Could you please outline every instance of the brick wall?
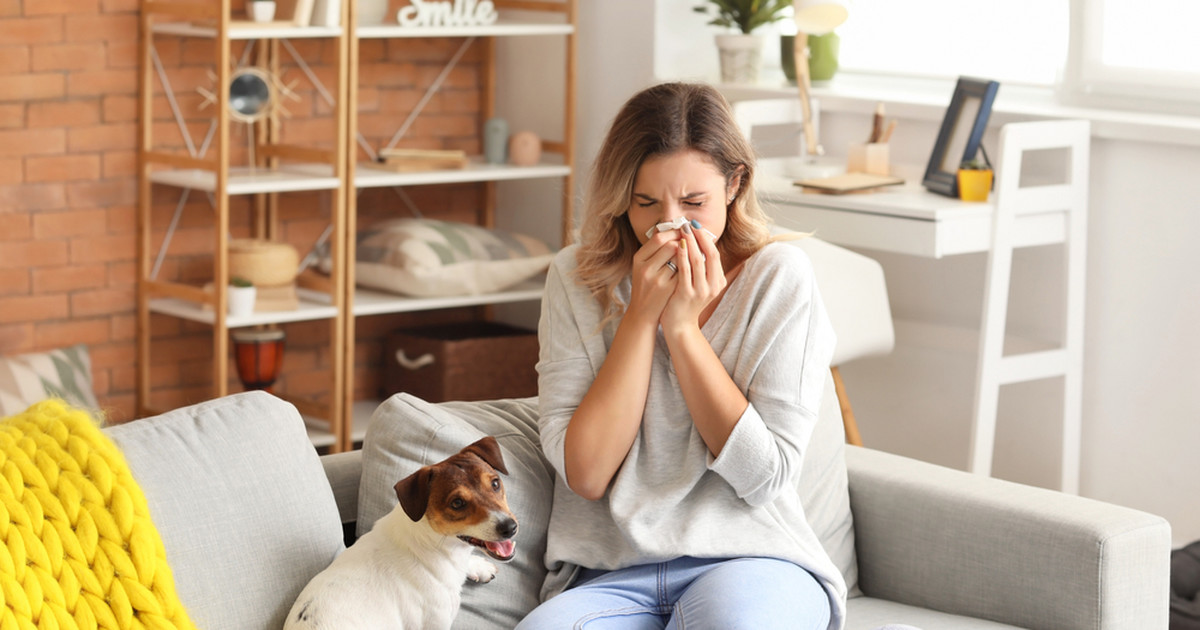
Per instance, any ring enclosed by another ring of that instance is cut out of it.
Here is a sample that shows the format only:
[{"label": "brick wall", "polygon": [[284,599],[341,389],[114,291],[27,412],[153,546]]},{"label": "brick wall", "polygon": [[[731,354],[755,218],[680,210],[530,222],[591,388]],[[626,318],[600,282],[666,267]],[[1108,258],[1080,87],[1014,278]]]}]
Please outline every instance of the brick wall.
[{"label": "brick wall", "polygon": [[[136,341],[136,178],[138,1],[131,0],[0,0],[0,356],[81,343],[90,347],[97,396],[115,420],[131,419],[134,408]],[[389,138],[458,45],[459,40],[364,41],[361,50],[360,128],[376,147]],[[153,317],[152,404],[167,409],[211,397],[212,336],[210,327],[157,315]],[[480,48],[468,52],[400,146],[480,149]],[[212,106],[203,109],[198,87],[210,87],[211,42],[160,38],[155,42],[192,135],[198,144],[212,117]],[[158,278],[201,284],[211,281],[212,211],[204,194],[191,194]],[[329,326],[325,321],[289,325],[284,375],[277,388],[291,395],[322,395],[328,390]],[[300,71],[288,64],[282,73],[301,99],[285,105],[292,117],[284,122],[284,141],[329,146],[329,109]],[[468,314],[363,317],[359,323],[356,397],[376,395],[379,338],[395,327]],[[329,220],[328,192],[284,195],[281,214],[283,238],[306,253]],[[471,220],[482,199],[481,186],[418,187],[407,191],[427,216]],[[407,212],[391,190],[370,190],[360,194],[360,228],[383,216],[405,216]],[[296,47],[328,86],[335,87],[330,43],[297,40]],[[154,131],[158,148],[184,146],[162,92],[154,104]],[[158,246],[180,196],[178,189],[154,188],[154,248]],[[248,199],[233,199],[232,235],[249,236],[251,215]],[[244,126],[234,124],[234,158],[245,159]]]}]

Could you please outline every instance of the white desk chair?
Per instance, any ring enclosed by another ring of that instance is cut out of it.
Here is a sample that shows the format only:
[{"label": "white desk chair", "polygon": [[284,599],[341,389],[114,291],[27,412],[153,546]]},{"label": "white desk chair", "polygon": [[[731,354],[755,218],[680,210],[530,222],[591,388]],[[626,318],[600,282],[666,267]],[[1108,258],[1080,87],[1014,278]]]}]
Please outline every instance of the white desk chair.
[{"label": "white desk chair", "polygon": [[894,346],[894,329],[882,266],[873,259],[813,237],[793,241],[805,251],[812,262],[820,291],[837,338],[831,369],[836,392],[844,423],[847,443],[861,446],[862,442],[850,402],[838,367],[857,358],[890,353]]},{"label": "white desk chair", "polygon": [[[1078,494],[1080,460],[1085,266],[1090,127],[1088,121],[1066,120],[1006,124],[1000,131],[999,162],[996,166],[995,210],[991,249],[988,258],[969,465],[970,471],[990,476],[994,448],[999,386],[1061,376],[1064,380],[1064,391],[1061,490]],[[1045,221],[1049,216],[1061,221],[1063,253],[1067,284],[1063,347],[1052,350],[1004,356],[1003,351],[1013,250],[1022,246],[1022,222]],[[1069,151],[1065,184],[1021,186],[1021,165],[1027,151],[1058,149]]]},{"label": "white desk chair", "polygon": [[[801,105],[799,99],[793,97],[738,101],[730,102],[735,121],[745,137],[750,141],[760,158],[787,157],[803,156],[805,150],[802,128]],[[814,107],[814,127],[817,123],[816,107]]]}]

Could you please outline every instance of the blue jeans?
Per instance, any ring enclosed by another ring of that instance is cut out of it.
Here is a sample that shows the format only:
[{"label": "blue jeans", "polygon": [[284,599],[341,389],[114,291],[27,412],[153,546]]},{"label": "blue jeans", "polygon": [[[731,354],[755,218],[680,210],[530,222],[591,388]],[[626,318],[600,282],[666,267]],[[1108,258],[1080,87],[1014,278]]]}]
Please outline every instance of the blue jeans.
[{"label": "blue jeans", "polygon": [[793,563],[770,558],[703,559],[684,557],[665,563],[636,566],[614,571],[583,570],[575,586],[541,604],[517,626],[517,630],[602,630],[606,629],[641,630],[753,629],[758,630],[826,630],[830,617],[830,605],[827,593],[812,575]]}]

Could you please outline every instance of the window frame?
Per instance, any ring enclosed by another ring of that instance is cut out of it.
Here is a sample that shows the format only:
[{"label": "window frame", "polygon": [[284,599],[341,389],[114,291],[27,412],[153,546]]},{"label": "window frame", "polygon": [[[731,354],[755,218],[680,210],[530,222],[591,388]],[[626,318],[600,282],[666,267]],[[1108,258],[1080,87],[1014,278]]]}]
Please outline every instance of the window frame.
[{"label": "window frame", "polygon": [[1102,60],[1104,13],[1106,0],[1070,0],[1068,52],[1063,76],[1058,85],[1058,100],[1064,104],[1109,109],[1123,109],[1191,115],[1200,115],[1200,74],[1163,70],[1126,68],[1107,65]]}]

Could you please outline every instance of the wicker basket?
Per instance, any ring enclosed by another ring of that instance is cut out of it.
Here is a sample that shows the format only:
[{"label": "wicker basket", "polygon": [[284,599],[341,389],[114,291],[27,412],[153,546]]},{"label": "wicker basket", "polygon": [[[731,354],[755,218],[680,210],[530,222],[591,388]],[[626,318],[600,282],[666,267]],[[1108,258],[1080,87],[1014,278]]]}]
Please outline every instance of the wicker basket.
[{"label": "wicker basket", "polygon": [[537,392],[537,377],[535,366],[538,359],[538,345],[536,332],[491,322],[472,322],[396,331],[389,335],[385,348],[381,395],[386,397],[399,392],[406,392],[430,402],[441,402],[453,400],[485,400],[534,396]]},{"label": "wicker basket", "polygon": [[289,244],[259,239],[233,239],[229,241],[228,252],[229,259],[228,266],[230,278],[238,277],[245,278],[257,286],[269,287],[290,285],[294,280],[299,266],[299,256],[297,250]]}]

